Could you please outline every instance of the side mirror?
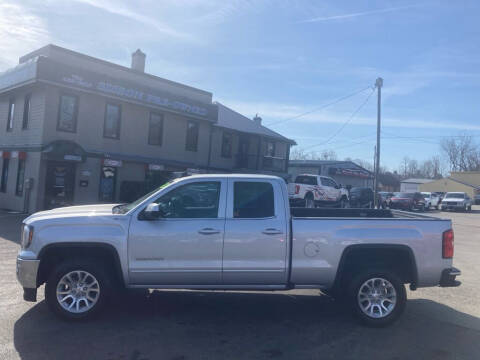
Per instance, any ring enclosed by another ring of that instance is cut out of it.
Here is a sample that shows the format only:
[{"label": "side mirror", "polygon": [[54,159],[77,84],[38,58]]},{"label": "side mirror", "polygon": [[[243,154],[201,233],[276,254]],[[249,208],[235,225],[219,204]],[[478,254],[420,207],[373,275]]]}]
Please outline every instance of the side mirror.
[{"label": "side mirror", "polygon": [[158,204],[154,203],[149,203],[151,204],[148,204],[143,213],[144,214],[144,218],[148,220],[153,220],[157,219],[161,217],[161,211]]}]

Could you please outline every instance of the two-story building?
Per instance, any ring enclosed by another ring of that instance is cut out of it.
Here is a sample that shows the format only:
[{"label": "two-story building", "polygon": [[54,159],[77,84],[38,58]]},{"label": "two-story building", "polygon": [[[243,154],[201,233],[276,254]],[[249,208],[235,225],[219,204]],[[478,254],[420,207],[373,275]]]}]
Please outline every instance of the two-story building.
[{"label": "two-story building", "polygon": [[286,177],[290,144],[294,142],[262,126],[259,118],[251,120],[225,106],[212,101],[212,93],[145,73],[145,54],[138,50],[132,56],[132,68],[122,66],[53,45],[47,45],[20,58],[19,65],[0,75],[0,208],[29,212],[66,205],[102,202],[127,202],[180,174],[200,172],[257,172],[274,174]]}]

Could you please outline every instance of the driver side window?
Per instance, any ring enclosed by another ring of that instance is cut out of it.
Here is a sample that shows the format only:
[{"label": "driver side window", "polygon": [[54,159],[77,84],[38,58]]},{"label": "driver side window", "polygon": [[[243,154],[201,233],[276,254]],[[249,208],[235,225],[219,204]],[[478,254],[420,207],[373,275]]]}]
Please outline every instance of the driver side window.
[{"label": "driver side window", "polygon": [[218,214],[220,191],[221,183],[217,181],[209,181],[207,182],[196,182],[187,184],[176,188],[161,197],[155,201],[159,206],[162,218],[217,218]]}]

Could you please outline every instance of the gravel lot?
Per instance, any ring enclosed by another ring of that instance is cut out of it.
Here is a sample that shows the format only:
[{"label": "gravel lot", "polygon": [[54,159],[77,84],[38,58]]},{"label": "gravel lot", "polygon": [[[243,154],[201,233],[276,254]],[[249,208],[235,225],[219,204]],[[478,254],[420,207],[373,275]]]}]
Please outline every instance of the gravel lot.
[{"label": "gravel lot", "polygon": [[173,291],[135,292],[115,300],[103,316],[92,322],[71,324],[57,319],[49,312],[43,299],[43,287],[39,291],[39,302],[27,303],[22,300],[22,290],[15,279],[15,259],[18,248],[21,215],[0,213],[0,359],[126,359],[131,360],[158,359],[356,359],[477,359],[480,355],[480,222],[480,205],[471,213],[431,213],[452,219],[454,223],[456,251],[454,265],[462,270],[462,286],[458,288],[430,288],[409,292],[409,301],[404,316],[390,328],[372,329],[359,326],[339,304],[313,290],[270,293]]}]

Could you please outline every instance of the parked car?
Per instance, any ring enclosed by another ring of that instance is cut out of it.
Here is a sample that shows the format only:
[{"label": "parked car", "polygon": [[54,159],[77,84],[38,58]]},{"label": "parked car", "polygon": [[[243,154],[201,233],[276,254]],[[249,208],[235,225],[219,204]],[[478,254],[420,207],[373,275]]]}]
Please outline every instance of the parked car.
[{"label": "parked car", "polygon": [[478,195],[475,195],[474,200],[474,204],[476,205],[480,205],[480,194],[476,194]]},{"label": "parked car", "polygon": [[395,193],[390,202],[390,209],[399,209],[404,210],[411,211],[415,209],[417,210],[424,211],[426,207],[425,202],[423,195],[419,192],[414,192],[410,193],[404,192]]},{"label": "parked car", "polygon": [[432,207],[434,207],[438,210],[439,208],[440,200],[439,196],[435,193],[429,192],[422,192],[421,194],[423,195],[425,202],[425,209],[428,210]]},{"label": "parked car", "polygon": [[379,192],[380,200],[380,206],[385,209],[385,208],[389,207],[389,206],[391,199],[394,195],[394,193],[392,192]]},{"label": "parked car", "polygon": [[445,197],[441,204],[441,211],[452,210],[456,210],[471,211],[472,207],[472,200],[467,193],[461,192],[447,192]]},{"label": "parked car", "polygon": [[351,208],[374,208],[374,193],[372,189],[367,187],[355,187],[350,190],[350,199],[349,203]]},{"label": "parked car", "polygon": [[335,180],[329,177],[309,174],[304,174],[296,176],[294,183],[288,184],[288,192],[291,206],[313,208],[318,206],[335,207],[339,207],[344,208],[348,203],[348,192],[335,182]]},{"label": "parked car", "polygon": [[372,326],[384,326],[398,318],[406,305],[405,283],[411,288],[436,286],[449,287],[461,285],[456,279],[460,272],[452,266],[454,237],[451,220],[423,216],[417,217],[380,209],[327,209],[289,208],[286,183],[280,177],[259,175],[211,175],[192,176],[175,180],[130,204],[108,204],[67,207],[36,213],[25,219],[22,228],[21,249],[17,258],[17,278],[24,290],[24,300],[36,302],[37,288],[45,282],[45,298],[48,306],[56,315],[69,320],[85,319],[99,313],[116,288],[260,290],[319,289],[346,301],[363,322]]}]

